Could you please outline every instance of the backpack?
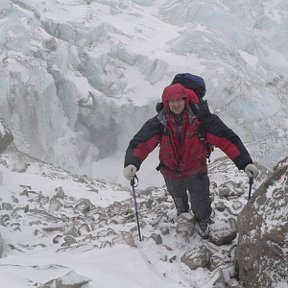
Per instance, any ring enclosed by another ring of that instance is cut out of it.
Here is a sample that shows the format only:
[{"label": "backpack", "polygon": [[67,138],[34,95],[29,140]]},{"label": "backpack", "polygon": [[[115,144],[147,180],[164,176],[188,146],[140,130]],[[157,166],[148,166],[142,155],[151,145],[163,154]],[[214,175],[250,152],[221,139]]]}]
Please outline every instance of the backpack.
[{"label": "backpack", "polygon": [[204,97],[206,92],[206,88],[205,84],[204,79],[199,76],[194,75],[189,73],[179,73],[178,75],[177,73],[170,85],[178,83],[182,85],[186,88],[193,90],[199,98],[200,100]]}]

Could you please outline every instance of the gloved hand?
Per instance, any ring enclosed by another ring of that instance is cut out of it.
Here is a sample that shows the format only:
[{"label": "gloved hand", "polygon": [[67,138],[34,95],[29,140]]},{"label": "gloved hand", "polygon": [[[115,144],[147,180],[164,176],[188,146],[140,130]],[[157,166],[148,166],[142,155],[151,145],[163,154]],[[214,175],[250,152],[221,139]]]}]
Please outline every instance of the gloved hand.
[{"label": "gloved hand", "polygon": [[248,164],[245,168],[244,170],[248,177],[251,178],[256,178],[259,172],[258,168],[253,164]]},{"label": "gloved hand", "polygon": [[126,178],[130,181],[135,177],[137,170],[136,166],[132,164],[128,165],[124,168],[123,173],[123,174],[125,177]]}]

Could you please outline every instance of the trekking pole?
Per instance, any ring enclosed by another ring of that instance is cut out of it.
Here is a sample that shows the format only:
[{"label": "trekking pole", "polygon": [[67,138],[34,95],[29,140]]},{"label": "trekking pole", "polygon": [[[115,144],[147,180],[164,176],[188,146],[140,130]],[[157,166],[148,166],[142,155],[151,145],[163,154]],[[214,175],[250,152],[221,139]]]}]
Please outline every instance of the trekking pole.
[{"label": "trekking pole", "polygon": [[251,196],[252,187],[253,181],[253,177],[249,177],[249,188],[248,201],[250,200]]},{"label": "trekking pole", "polygon": [[137,224],[138,231],[139,241],[142,241],[141,233],[140,228],[138,216],[138,212],[136,198],[135,187],[137,187],[139,182],[138,177],[135,175],[133,179],[130,182],[131,187],[132,185],[133,196],[135,211],[136,220]]}]

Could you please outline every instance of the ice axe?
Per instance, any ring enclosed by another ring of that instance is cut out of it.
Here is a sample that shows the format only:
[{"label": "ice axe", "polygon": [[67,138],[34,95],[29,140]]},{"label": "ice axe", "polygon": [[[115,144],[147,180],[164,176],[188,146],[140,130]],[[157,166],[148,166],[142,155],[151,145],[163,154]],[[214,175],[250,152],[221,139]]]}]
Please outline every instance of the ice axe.
[{"label": "ice axe", "polygon": [[131,187],[132,185],[133,198],[134,202],[135,212],[136,219],[138,231],[139,241],[142,241],[141,233],[140,228],[138,216],[137,202],[136,199],[135,187],[137,187],[139,182],[139,180],[137,176],[135,175],[133,179],[130,182]]}]

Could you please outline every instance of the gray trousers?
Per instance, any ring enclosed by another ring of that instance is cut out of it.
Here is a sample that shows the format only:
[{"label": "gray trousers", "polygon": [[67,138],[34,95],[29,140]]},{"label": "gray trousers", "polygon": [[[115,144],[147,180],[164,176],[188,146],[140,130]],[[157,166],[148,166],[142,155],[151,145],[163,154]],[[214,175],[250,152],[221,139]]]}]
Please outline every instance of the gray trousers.
[{"label": "gray trousers", "polygon": [[172,197],[174,201],[177,211],[177,216],[184,212],[189,212],[189,204],[187,191],[189,192],[191,209],[193,211],[195,219],[198,220],[208,219],[211,214],[211,202],[209,196],[209,184],[210,184],[208,176],[204,173],[200,173],[183,179],[171,179],[164,177],[165,182],[167,187],[167,190]]}]

